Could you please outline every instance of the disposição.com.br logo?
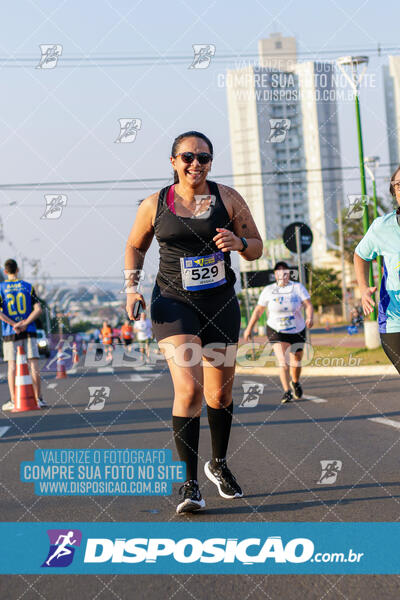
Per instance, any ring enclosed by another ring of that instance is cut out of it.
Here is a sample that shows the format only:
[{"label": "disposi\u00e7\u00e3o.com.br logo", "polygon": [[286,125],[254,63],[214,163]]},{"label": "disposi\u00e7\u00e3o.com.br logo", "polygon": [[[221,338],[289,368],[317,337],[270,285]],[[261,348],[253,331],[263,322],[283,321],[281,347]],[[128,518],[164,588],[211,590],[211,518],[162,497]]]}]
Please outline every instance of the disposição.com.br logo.
[{"label": "disposi\u00e7\u00e3o.com.br logo", "polygon": [[[194,537],[183,537],[179,539],[151,537],[128,538],[124,537],[110,538],[87,538],[82,556],[78,559],[78,563],[97,565],[109,563],[116,564],[152,563],[189,564],[215,564],[226,565],[234,563],[245,566],[269,563],[281,564],[322,563],[360,563],[364,553],[359,553],[350,548],[341,552],[315,552],[314,541],[305,537],[283,540],[281,536],[270,536],[266,537],[245,537],[239,538],[213,537],[202,539]],[[82,543],[82,531],[75,529],[52,529],[47,531],[50,542],[49,550],[45,560],[41,566],[45,568],[68,567],[73,562],[75,551]]]}]

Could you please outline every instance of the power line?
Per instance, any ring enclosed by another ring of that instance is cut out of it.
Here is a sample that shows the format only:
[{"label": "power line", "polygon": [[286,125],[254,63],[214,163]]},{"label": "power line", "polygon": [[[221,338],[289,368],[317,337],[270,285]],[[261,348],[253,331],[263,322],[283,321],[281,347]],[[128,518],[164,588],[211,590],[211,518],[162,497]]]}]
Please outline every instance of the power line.
[{"label": "power line", "polygon": [[[119,204],[115,203],[111,204],[94,204],[89,202],[86,204],[68,204],[68,209],[76,209],[89,208],[104,209],[108,208],[113,209],[118,208],[132,210],[133,206],[132,203]],[[336,184],[340,183],[345,184],[354,181],[360,182],[360,177],[353,177],[351,178],[341,179],[315,180],[311,183],[321,183],[325,184],[334,183]],[[276,181],[268,183],[251,183],[235,184],[234,188],[239,188],[243,187],[247,188],[256,187],[263,187],[267,188],[277,185]],[[126,188],[122,189],[114,188],[95,188],[91,191],[97,191],[106,190],[115,192],[128,191],[148,191],[148,188]],[[42,203],[24,203],[22,208],[44,208]],[[7,206],[14,206],[19,204],[15,201],[5,204],[0,204],[4,209]],[[293,185],[305,184],[306,182],[303,180],[296,181],[290,180]],[[383,179],[387,180],[387,176],[383,175],[377,175],[375,179]],[[73,190],[76,191],[87,191],[87,189],[82,189],[80,190]]]},{"label": "power line", "polygon": [[[76,63],[80,64],[85,67],[98,67],[149,66],[155,63],[181,64],[185,62],[190,64],[193,60],[193,54],[189,55],[142,55],[99,55],[64,56],[59,57],[57,68],[68,68]],[[275,56],[265,55],[268,59],[275,60],[302,57],[310,57],[362,53],[377,56],[381,56],[393,52],[399,53],[400,45],[389,45],[383,46],[378,42],[377,46],[357,48],[348,48],[304,50],[297,51],[295,55],[282,53]],[[0,57],[0,66],[6,68],[24,67],[31,64],[36,66],[41,57],[16,57]],[[259,53],[238,53],[215,54],[212,58],[212,63],[242,59],[260,59]]]},{"label": "power line", "polygon": [[[125,187],[121,188],[107,187],[97,187],[93,188],[79,187],[74,187],[70,190],[73,192],[92,192],[105,191],[116,192],[149,191],[149,187]],[[297,180],[291,179],[287,181],[280,180],[279,182],[273,181],[266,183],[261,182],[259,183],[242,183],[230,184],[236,187],[265,187],[277,185],[280,183],[288,183],[298,184],[307,183],[307,181],[303,179]],[[327,179],[312,180],[312,183],[333,183],[355,181],[359,181],[360,177],[353,177],[349,178]],[[18,191],[22,192],[27,191],[31,191],[30,188],[19,188],[15,187],[8,191]],[[387,179],[387,175],[377,175],[375,179]],[[10,201],[10,205],[14,204],[17,201]],[[115,206],[115,204],[105,205],[101,206]],[[218,180],[218,177],[213,177],[212,180]],[[51,191],[46,189],[40,188],[43,191]]]},{"label": "power line", "polygon": [[[0,191],[5,190],[10,191],[14,190],[19,191],[25,191],[31,189],[57,188],[58,189],[68,186],[105,185],[140,183],[169,182],[172,176],[164,177],[154,178],[128,179],[93,180],[83,181],[65,181],[37,183],[33,182],[29,183],[22,183],[0,184]],[[270,171],[264,171],[252,173],[250,172],[244,173],[215,175],[213,179],[220,179],[244,177],[269,176],[277,176],[317,172],[346,171],[348,170],[359,169],[359,165],[350,166],[324,167],[312,169],[293,169],[284,171],[277,169]],[[392,167],[391,163],[379,164],[379,168]],[[93,189],[95,192],[98,188]]]}]

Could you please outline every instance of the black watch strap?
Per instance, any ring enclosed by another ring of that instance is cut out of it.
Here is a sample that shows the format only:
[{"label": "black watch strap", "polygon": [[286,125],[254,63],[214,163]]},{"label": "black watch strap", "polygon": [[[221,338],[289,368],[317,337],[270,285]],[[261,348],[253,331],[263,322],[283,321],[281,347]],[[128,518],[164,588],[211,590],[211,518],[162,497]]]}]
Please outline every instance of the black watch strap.
[{"label": "black watch strap", "polygon": [[239,251],[241,252],[243,252],[248,248],[248,244],[246,238],[242,237],[240,238],[243,244],[243,248]]}]

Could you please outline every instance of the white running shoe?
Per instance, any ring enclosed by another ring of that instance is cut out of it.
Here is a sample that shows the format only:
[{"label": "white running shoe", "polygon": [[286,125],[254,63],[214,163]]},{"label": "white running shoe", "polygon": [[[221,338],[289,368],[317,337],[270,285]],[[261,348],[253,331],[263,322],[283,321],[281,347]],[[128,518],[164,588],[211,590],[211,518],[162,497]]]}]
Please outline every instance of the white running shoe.
[{"label": "white running shoe", "polygon": [[2,410],[5,411],[13,410],[14,408],[14,404],[11,400],[6,403],[2,405]]}]

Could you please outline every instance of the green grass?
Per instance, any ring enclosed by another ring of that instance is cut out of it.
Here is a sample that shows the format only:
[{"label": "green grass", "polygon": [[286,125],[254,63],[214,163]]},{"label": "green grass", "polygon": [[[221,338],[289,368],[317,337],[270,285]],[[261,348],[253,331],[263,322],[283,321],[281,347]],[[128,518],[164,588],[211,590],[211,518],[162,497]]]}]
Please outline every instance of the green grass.
[{"label": "green grass", "polygon": [[[314,353],[311,361],[306,366],[357,366],[380,365],[384,365],[391,364],[383,351],[381,347],[373,350],[368,350],[365,348],[356,348],[314,345],[313,348]],[[257,366],[261,366],[270,367],[275,366],[269,356],[265,356],[265,366],[261,360]],[[257,350],[254,355],[256,361],[261,355],[263,350]],[[245,358],[251,362],[252,357],[249,352]]]},{"label": "green grass", "polygon": [[[368,350],[364,348],[335,347],[333,346],[314,346],[314,355],[313,360],[310,364],[312,365],[316,358],[327,358],[338,359],[343,358],[344,366],[358,365],[350,360],[350,358],[357,359],[360,366],[375,365],[380,365],[391,364],[381,347],[373,350]],[[336,366],[341,366],[339,361]],[[336,365],[333,362],[332,366]]]}]

